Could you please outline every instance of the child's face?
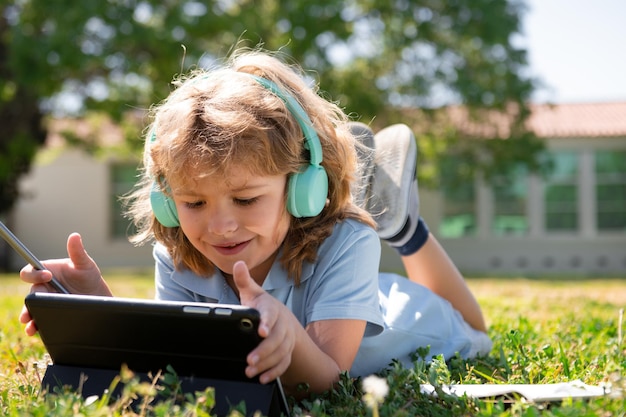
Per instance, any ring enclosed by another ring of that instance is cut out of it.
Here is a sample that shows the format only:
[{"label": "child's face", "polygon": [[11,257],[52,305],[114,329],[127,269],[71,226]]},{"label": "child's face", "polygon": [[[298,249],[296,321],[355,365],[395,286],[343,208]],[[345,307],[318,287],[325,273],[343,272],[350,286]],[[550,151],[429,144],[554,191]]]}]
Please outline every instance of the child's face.
[{"label": "child's face", "polygon": [[193,246],[205,256],[225,274],[231,275],[234,263],[239,260],[244,260],[250,270],[251,275],[259,284],[263,282],[288,231],[290,219],[285,207],[285,197],[286,175],[268,176],[251,175],[245,168],[240,169],[234,168],[225,176],[210,176],[190,181],[190,185],[177,187],[172,183],[172,191],[178,214],[181,228]]}]

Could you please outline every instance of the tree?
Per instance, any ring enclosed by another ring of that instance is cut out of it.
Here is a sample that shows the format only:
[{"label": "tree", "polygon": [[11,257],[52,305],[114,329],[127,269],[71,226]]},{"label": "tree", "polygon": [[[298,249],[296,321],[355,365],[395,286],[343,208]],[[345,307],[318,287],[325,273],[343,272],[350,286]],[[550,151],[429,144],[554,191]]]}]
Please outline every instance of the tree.
[{"label": "tree", "polygon": [[[28,170],[36,148],[42,144],[46,133],[42,121],[49,115],[103,112],[120,121],[130,109],[143,109],[167,96],[173,76],[192,67],[209,65],[239,44],[253,46],[260,44],[271,50],[282,49],[319,81],[322,92],[334,100],[338,100],[349,112],[378,127],[399,120],[412,124],[419,119],[427,128],[421,134],[427,157],[437,162],[458,140],[463,131],[452,127],[444,135],[434,134],[443,130],[436,108],[453,102],[471,109],[516,109],[510,121],[510,139],[518,138],[519,150],[514,157],[532,162],[539,148],[523,127],[533,81],[524,75],[526,61],[524,49],[516,45],[524,3],[520,0],[393,0],[387,3],[365,0],[310,2],[306,0],[165,0],[96,0],[69,6],[65,0],[11,0],[0,6],[0,124],[4,132],[0,137],[0,213],[8,211],[16,198],[16,180]],[[484,156],[502,153],[494,141],[473,141],[471,146],[461,146],[469,157],[489,161]],[[132,145],[140,143],[137,135],[128,139]],[[76,103],[75,107],[61,106],[67,102]],[[496,160],[506,167],[507,158]]]}]

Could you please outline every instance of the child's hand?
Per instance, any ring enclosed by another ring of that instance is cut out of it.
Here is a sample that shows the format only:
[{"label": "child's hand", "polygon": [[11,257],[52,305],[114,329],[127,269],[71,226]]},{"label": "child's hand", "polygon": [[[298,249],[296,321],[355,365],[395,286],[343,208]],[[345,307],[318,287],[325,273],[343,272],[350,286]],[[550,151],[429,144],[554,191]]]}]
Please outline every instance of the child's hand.
[{"label": "child's hand", "polygon": [[234,281],[239,291],[241,304],[250,307],[255,308],[261,313],[261,320],[259,328],[259,335],[265,339],[247,356],[248,367],[246,369],[246,375],[250,378],[260,374],[260,383],[268,383],[282,375],[288,368],[291,363],[292,355],[295,346],[296,336],[296,326],[301,326],[295,317],[284,305],[264,291],[250,276],[248,268],[242,260],[234,264],[233,273]]},{"label": "child's hand", "polygon": [[[42,262],[48,270],[36,270],[30,265],[25,266],[20,272],[20,277],[23,281],[33,284],[30,292],[52,292],[49,283],[53,275],[70,293],[79,294],[102,295],[112,295],[108,287],[102,277],[98,266],[86,252],[79,234],[73,233],[68,237],[67,248],[69,258],[50,260]],[[27,309],[23,307],[19,317],[21,323],[25,324],[25,330],[28,335],[34,335],[37,331],[36,325],[32,320]]]}]

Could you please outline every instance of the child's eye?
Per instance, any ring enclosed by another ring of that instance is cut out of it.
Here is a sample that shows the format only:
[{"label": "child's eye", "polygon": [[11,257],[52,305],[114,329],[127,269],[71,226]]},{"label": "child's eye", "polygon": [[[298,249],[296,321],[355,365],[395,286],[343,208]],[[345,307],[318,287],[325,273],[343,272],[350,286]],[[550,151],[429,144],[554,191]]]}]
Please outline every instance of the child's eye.
[{"label": "child's eye", "polygon": [[195,202],[186,202],[185,205],[187,208],[192,209],[203,207],[204,203],[203,201],[197,201]]},{"label": "child's eye", "polygon": [[257,201],[258,201],[258,197],[254,197],[252,198],[235,198],[233,199],[235,203],[236,204],[242,206],[249,206],[253,204]]}]

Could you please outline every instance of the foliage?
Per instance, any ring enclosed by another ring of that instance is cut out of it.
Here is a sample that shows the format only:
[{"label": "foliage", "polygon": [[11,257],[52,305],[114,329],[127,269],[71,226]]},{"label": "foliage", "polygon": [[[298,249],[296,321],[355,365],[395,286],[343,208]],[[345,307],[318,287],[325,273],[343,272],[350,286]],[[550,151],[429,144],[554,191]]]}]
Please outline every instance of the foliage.
[{"label": "foliage", "polygon": [[[345,106],[346,111],[377,127],[400,120],[413,126],[415,108],[431,109],[453,101],[469,108],[504,108],[514,102],[519,110],[511,122],[513,139],[522,137],[526,106],[534,81],[525,75],[526,53],[516,40],[520,37],[520,17],[524,10],[523,0],[395,0],[387,3],[364,0],[311,2],[306,0],[217,0],[201,2],[194,0],[115,0],[86,2],[79,7],[69,7],[65,0],[7,0],[0,5],[0,125],[13,127],[0,137],[0,153],[17,162],[8,172],[0,172],[1,213],[8,209],[15,198],[15,184],[20,175],[28,170],[32,156],[45,137],[41,122],[44,115],[80,114],[87,112],[104,112],[118,122],[131,109],[145,109],[167,96],[173,76],[194,67],[210,66],[237,46],[263,46],[270,50],[282,50],[309,71],[311,77],[318,80],[323,94]],[[535,154],[534,146],[522,146],[522,152],[506,153],[507,160]],[[433,133],[434,127],[429,129],[429,140],[442,142],[444,151],[453,143]],[[137,147],[138,136],[137,129],[128,132],[128,139]],[[489,153],[481,140],[472,145]],[[26,149],[15,150],[15,142]]]},{"label": "foliage", "polygon": [[[435,358],[429,365],[418,359],[412,369],[405,369],[394,363],[380,375],[390,388],[376,410],[379,416],[521,416],[623,416],[626,408],[626,348],[623,337],[623,307],[626,303],[626,283],[622,280],[560,281],[533,281],[509,279],[470,279],[470,285],[478,297],[490,322],[490,334],[494,341],[494,347],[489,357],[472,360]],[[185,396],[183,402],[173,402],[176,379],[172,373],[160,383],[171,388],[159,392],[134,380],[132,374],[120,374],[128,387],[121,397],[113,399],[105,396],[84,400],[75,393],[59,391],[42,397],[38,392],[41,371],[39,363],[46,358],[39,339],[25,337],[15,317],[23,299],[16,286],[7,283],[8,279],[0,279],[0,414],[9,416],[26,415],[38,416],[78,414],[88,417],[106,415],[129,416],[209,416],[213,399],[211,390]],[[567,382],[577,379],[592,385],[607,385],[615,395],[587,400],[567,400],[551,403],[530,403],[516,396],[478,400],[447,395],[440,388],[447,383],[520,383],[533,384]],[[344,374],[334,390],[300,402],[290,399],[294,416],[333,417],[369,416],[376,413],[368,407],[362,381]],[[132,284],[138,281],[141,294],[147,291],[145,276],[138,280],[126,277],[122,280],[110,280],[117,293],[128,290],[134,296],[138,295]],[[420,392],[419,386],[426,383],[437,387],[437,397]],[[159,400],[142,407],[129,407],[128,401],[134,398],[136,405],[154,398]],[[416,358],[427,356],[428,348],[416,351]],[[231,416],[239,416],[240,409],[234,409]],[[27,287],[22,284],[19,289],[25,291]]]}]

